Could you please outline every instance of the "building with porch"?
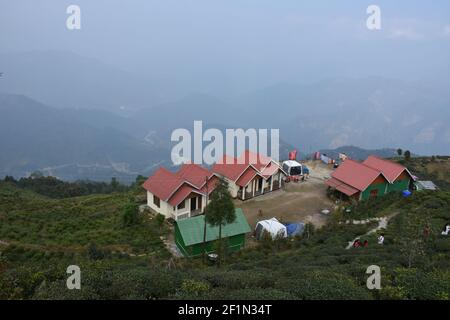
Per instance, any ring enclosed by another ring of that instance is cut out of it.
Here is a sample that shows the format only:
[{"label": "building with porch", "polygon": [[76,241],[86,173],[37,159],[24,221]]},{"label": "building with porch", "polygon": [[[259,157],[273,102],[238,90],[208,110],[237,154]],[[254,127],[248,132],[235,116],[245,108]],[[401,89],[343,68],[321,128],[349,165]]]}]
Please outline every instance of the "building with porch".
[{"label": "building with porch", "polygon": [[143,187],[147,192],[147,205],[154,211],[161,214],[167,218],[171,218],[178,220],[192,217],[203,213],[209,195],[215,188],[219,180],[216,174],[198,165],[192,164],[183,164],[177,172],[172,172],[162,167],[160,168],[144,182]]},{"label": "building with porch", "polygon": [[216,163],[211,170],[227,181],[231,195],[242,200],[246,200],[281,188],[286,173],[282,169],[279,163],[268,157],[247,150],[238,158],[236,158],[225,155],[220,163]]},{"label": "building with porch", "polygon": [[403,166],[388,160],[378,158],[374,156],[370,156],[362,163],[348,159],[346,160],[331,174],[331,178],[326,181],[327,185],[341,196],[347,199],[364,200],[381,196],[390,192],[408,190],[412,179],[410,172]]}]

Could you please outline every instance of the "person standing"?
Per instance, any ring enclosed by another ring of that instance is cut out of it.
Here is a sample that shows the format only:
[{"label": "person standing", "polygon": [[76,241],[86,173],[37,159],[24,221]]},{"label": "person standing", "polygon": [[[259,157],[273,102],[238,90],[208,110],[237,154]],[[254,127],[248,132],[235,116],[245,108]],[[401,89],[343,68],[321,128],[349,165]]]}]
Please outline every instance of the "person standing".
[{"label": "person standing", "polygon": [[424,238],[426,241],[429,237],[430,236],[431,230],[428,224],[426,224],[423,231]]}]

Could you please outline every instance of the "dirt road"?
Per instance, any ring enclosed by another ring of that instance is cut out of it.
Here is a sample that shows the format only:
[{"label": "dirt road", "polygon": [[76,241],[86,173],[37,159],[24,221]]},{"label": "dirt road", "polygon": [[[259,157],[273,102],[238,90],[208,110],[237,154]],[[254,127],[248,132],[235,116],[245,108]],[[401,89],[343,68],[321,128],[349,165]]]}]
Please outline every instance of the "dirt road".
[{"label": "dirt road", "polygon": [[320,212],[324,209],[331,209],[333,204],[328,198],[326,194],[327,187],[324,182],[324,178],[329,176],[332,169],[319,162],[308,162],[306,163],[311,173],[309,179],[303,182],[295,182],[287,183],[283,190],[278,190],[255,198],[247,201],[235,200],[236,207],[242,208],[252,228],[254,228],[258,221],[274,217],[283,222],[311,222],[317,227],[322,227],[326,222],[329,217]]}]

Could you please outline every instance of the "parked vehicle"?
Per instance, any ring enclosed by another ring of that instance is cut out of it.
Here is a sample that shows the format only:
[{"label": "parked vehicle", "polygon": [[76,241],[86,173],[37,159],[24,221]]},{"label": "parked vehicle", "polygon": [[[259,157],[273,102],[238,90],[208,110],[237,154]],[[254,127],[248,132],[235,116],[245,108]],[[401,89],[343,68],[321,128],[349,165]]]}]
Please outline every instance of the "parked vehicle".
[{"label": "parked vehicle", "polygon": [[288,160],[283,162],[282,166],[283,170],[287,175],[286,181],[297,181],[303,177],[304,173],[303,165],[298,162],[294,160]]}]

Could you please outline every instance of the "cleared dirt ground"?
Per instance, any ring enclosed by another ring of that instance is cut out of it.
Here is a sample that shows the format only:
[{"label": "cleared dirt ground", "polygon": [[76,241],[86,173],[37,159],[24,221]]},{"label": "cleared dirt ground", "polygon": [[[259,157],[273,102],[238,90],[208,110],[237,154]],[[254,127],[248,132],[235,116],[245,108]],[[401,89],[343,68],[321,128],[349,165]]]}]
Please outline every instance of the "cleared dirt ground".
[{"label": "cleared dirt ground", "polygon": [[325,178],[329,176],[333,169],[318,161],[304,162],[310,170],[310,175],[309,179],[303,182],[297,182],[286,183],[283,189],[279,190],[245,201],[235,200],[236,207],[242,208],[246,216],[251,227],[254,228],[258,221],[275,217],[282,222],[311,222],[317,227],[321,227],[326,223],[328,216],[321,213],[322,210],[333,208],[333,203],[328,198],[326,194],[327,187],[324,182]]}]

